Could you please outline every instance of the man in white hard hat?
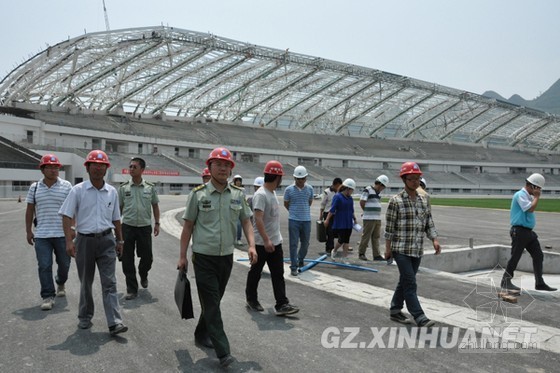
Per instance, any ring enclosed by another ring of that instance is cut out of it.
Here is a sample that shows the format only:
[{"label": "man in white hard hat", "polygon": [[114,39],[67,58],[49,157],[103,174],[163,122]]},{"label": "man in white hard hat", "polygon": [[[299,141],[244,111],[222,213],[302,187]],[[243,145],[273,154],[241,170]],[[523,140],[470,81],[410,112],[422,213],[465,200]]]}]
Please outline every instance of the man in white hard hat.
[{"label": "man in white hard hat", "polygon": [[[243,184],[242,177],[241,175],[237,174],[238,175],[234,175],[232,181],[232,185],[237,187],[241,189],[242,191],[245,196],[246,192],[242,184]],[[242,232],[242,227],[240,222],[239,221],[237,225],[236,240],[236,246],[242,246],[244,245],[242,241],[241,242]]]},{"label": "man in white hard hat", "polygon": [[377,261],[381,261],[385,260],[380,251],[379,241],[381,234],[381,227],[382,223],[381,218],[381,192],[389,185],[389,178],[385,175],[379,175],[372,186],[368,186],[364,189],[360,198],[360,206],[363,211],[363,229],[359,247],[359,259],[367,261],[366,252],[370,239],[372,244],[373,260]]},{"label": "man in white hard hat", "polygon": [[[294,170],[293,175],[295,183],[287,187],[284,193],[284,205],[289,212],[289,241],[291,265],[291,276],[298,276],[298,266],[303,267],[304,260],[307,254],[309,244],[311,228],[311,220],[310,207],[313,201],[313,189],[310,185],[306,184],[308,173],[304,166],[297,166]],[[301,240],[301,245],[298,252],[298,244]]]},{"label": "man in white hard hat", "polygon": [[514,272],[525,248],[532,257],[535,280],[535,289],[545,291],[556,291],[557,289],[549,286],[544,282],[543,275],[543,253],[537,235],[533,230],[536,223],[534,212],[538,204],[545,182],[545,178],[540,174],[534,173],[527,178],[525,187],[515,193],[512,199],[510,213],[510,221],[511,225],[510,234],[512,241],[511,257],[507,264],[501,283],[502,289],[512,292],[517,293],[521,290],[518,286],[514,285],[511,281],[514,276]]}]

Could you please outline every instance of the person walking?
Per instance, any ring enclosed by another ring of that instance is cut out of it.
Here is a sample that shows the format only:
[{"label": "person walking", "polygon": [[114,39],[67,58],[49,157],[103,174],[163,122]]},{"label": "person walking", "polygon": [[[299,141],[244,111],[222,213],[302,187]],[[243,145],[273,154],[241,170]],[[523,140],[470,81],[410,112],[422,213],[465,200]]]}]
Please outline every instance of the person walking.
[{"label": "person walking", "polygon": [[352,195],[356,187],[355,181],[352,179],[345,179],[341,186],[340,186],[337,194],[333,197],[332,206],[324,222],[325,226],[329,228],[332,220],[332,228],[334,233],[338,235],[338,240],[335,246],[331,252],[331,257],[334,261],[335,259],[337,251],[342,245],[343,251],[343,262],[347,263],[347,258],[349,250],[349,244],[353,226],[355,224],[356,220],[354,212],[354,203]]},{"label": "person walking", "polygon": [[120,186],[118,191],[119,205],[122,212],[122,231],[124,239],[124,244],[122,258],[122,267],[126,280],[127,292],[125,299],[130,300],[137,297],[138,287],[135,264],[135,251],[138,255],[139,259],[138,271],[140,278],[140,283],[143,288],[148,288],[148,274],[153,264],[152,239],[152,210],[155,221],[153,229],[154,238],[159,235],[160,221],[159,199],[156,191],[155,184],[144,180],[142,176],[146,166],[145,160],[136,156],[129,162],[129,172],[131,179]]},{"label": "person walking", "polygon": [[[232,185],[242,190],[244,195],[246,193],[244,188],[243,187],[243,181],[241,175],[235,175],[232,180]],[[245,244],[241,241],[242,235],[242,227],[241,222],[237,222],[236,239],[236,246],[240,247],[244,245]]]},{"label": "person walking", "polygon": [[[304,166],[299,165],[295,168],[293,173],[294,183],[286,188],[284,194],[284,206],[289,212],[289,233],[290,267],[292,276],[298,276],[298,267],[303,267],[305,258],[307,254],[309,245],[311,229],[311,220],[310,207],[313,201],[313,188],[306,183],[308,173]],[[300,243],[300,247],[298,252],[298,243]]]},{"label": "person walking", "polygon": [[543,275],[543,254],[537,234],[533,230],[536,224],[535,211],[538,205],[545,182],[545,178],[541,174],[535,173],[527,177],[525,186],[514,194],[512,199],[510,211],[510,225],[511,223],[510,235],[512,240],[511,255],[501,281],[501,288],[507,291],[518,292],[522,289],[515,285],[511,282],[520,259],[525,249],[529,252],[533,262],[533,268],[535,280],[535,289],[545,291],[556,291],[557,289],[549,286],[544,282]]},{"label": "person walking", "polygon": [[374,182],[374,186],[367,186],[362,193],[360,200],[360,206],[363,211],[363,229],[359,246],[359,259],[363,260],[367,260],[366,252],[369,242],[371,241],[372,246],[373,260],[378,261],[385,260],[381,253],[379,245],[379,241],[381,234],[381,193],[389,184],[389,178],[385,175],[379,175]]},{"label": "person walking", "polygon": [[[39,167],[43,177],[31,185],[27,194],[26,201],[27,205],[25,219],[27,241],[29,245],[34,245],[38,266],[38,273],[41,290],[40,295],[42,299],[41,310],[51,310],[55,303],[55,296],[62,297],[66,295],[65,287],[72,258],[66,252],[66,247],[61,217],[57,213],[66,198],[72,187],[69,181],[59,178],[59,171],[62,165],[57,157],[53,154],[47,154],[41,157]],[[57,264],[57,272],[53,282],[53,253]],[[36,222],[35,231],[33,228],[34,222]],[[56,290],[54,285],[55,281],[57,285]]]},{"label": "person walking", "polygon": [[[115,274],[116,256],[122,254],[124,244],[121,227],[117,189],[105,182],[104,178],[110,163],[106,153],[100,150],[92,150],[87,156],[84,164],[90,179],[74,186],[58,212],[63,217],[63,225],[67,251],[70,256],[75,257],[76,265],[80,281],[79,322],[78,327],[82,329],[89,329],[93,325],[91,321],[94,314],[94,305],[92,289],[96,266],[99,272],[105,314],[111,337],[127,331],[128,327],[123,324],[117,292],[117,282]],[[76,240],[74,244],[72,223],[75,219]]]},{"label": "person walking", "polygon": [[252,264],[247,277],[245,293],[248,307],[254,311],[260,312],[265,311],[258,299],[257,289],[265,262],[267,264],[270,272],[274,296],[276,301],[275,310],[277,316],[297,313],[299,309],[295,306],[290,304],[286,294],[284,275],[283,253],[282,246],[282,236],[280,231],[279,212],[279,202],[275,191],[280,185],[284,174],[282,163],[272,160],[265,165],[264,172],[264,185],[256,191],[252,199],[254,215],[253,220],[253,228],[258,259],[256,263]]},{"label": "person walking", "polygon": [[194,188],[188,197],[183,218],[184,222],[180,242],[180,252],[177,268],[185,271],[188,265],[187,252],[192,237],[192,260],[197,288],[201,306],[201,314],[194,333],[196,343],[214,349],[222,367],[230,365],[234,360],[231,354],[229,342],[224,330],[220,306],[231,272],[233,263],[233,254],[236,237],[237,222],[241,221],[248,244],[248,254],[251,265],[257,262],[252,225],[250,221],[251,213],[243,192],[240,188],[228,183],[228,178],[235,165],[230,151],[222,146],[211,151],[206,161],[211,175],[211,181]]},{"label": "person walking", "polygon": [[419,166],[414,162],[404,162],[400,169],[400,176],[404,184],[404,189],[390,199],[387,207],[385,233],[386,246],[385,255],[386,259],[394,258],[399,270],[399,281],[391,301],[390,310],[390,319],[397,322],[408,324],[413,322],[401,312],[405,302],[408,310],[413,317],[415,323],[420,327],[432,327],[435,323],[426,316],[418,300],[416,276],[424,251],[423,244],[424,233],[432,241],[436,256],[441,253],[441,249],[430,209],[425,198],[417,192],[422,173]]},{"label": "person walking", "polygon": [[[332,204],[332,200],[334,196],[337,192],[339,188],[342,183],[342,179],[338,177],[335,177],[331,185],[323,191],[322,198],[320,206],[320,213],[319,220],[325,220],[331,208]],[[334,246],[334,236],[331,225],[330,227],[325,227],[326,234],[325,251],[329,256]]]}]

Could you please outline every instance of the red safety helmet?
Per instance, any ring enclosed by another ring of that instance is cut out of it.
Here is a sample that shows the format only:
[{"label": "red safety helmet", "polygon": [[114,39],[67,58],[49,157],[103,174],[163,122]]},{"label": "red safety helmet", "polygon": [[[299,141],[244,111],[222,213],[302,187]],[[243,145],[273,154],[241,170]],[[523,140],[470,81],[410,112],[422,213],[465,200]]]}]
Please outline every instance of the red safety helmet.
[{"label": "red safety helmet", "polygon": [[87,156],[85,161],[84,166],[87,166],[88,163],[95,163],[106,164],[108,168],[109,166],[110,168],[110,163],[108,157],[105,152],[104,152],[100,150],[92,150]]},{"label": "red safety helmet", "polygon": [[202,172],[201,177],[205,178],[203,177],[207,176],[211,176],[210,172],[207,166]]},{"label": "red safety helmet", "polygon": [[59,160],[55,155],[51,154],[46,154],[41,158],[39,167],[41,168],[42,167],[48,165],[55,165],[59,167],[63,166],[62,165]]},{"label": "red safety helmet", "polygon": [[209,166],[212,160],[223,160],[227,161],[231,163],[231,167],[234,168],[235,166],[231,152],[227,149],[223,147],[218,147],[220,148],[216,148],[210,152],[208,159],[206,161],[206,165]]},{"label": "red safety helmet", "polygon": [[264,173],[267,174],[279,175],[283,176],[284,174],[283,168],[282,164],[278,161],[274,160],[270,160],[272,161],[267,162],[264,169]]},{"label": "red safety helmet", "polygon": [[403,163],[400,169],[400,173],[399,176],[401,177],[405,175],[414,174],[422,175],[420,168],[416,162],[406,162],[404,163]]}]

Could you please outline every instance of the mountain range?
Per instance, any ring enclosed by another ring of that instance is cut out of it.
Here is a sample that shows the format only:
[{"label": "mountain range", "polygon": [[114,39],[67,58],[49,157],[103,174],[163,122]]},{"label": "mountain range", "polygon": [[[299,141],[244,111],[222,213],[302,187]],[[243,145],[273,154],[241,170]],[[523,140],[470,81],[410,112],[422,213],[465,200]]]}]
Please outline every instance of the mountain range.
[{"label": "mountain range", "polygon": [[536,98],[532,100],[526,100],[517,94],[512,95],[508,100],[494,91],[487,91],[482,94],[484,96],[507,102],[512,104],[534,109],[553,114],[560,115],[560,78],[546,91]]}]

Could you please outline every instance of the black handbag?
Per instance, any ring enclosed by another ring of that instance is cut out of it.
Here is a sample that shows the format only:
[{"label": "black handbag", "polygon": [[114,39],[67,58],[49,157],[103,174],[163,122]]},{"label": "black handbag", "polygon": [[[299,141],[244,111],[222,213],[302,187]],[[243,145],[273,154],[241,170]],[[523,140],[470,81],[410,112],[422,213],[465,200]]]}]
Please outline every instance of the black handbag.
[{"label": "black handbag", "polygon": [[192,299],[190,285],[187,275],[186,270],[179,270],[175,286],[175,301],[182,319],[189,319],[194,318]]}]

